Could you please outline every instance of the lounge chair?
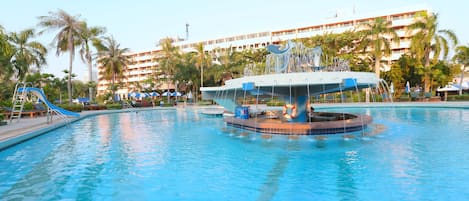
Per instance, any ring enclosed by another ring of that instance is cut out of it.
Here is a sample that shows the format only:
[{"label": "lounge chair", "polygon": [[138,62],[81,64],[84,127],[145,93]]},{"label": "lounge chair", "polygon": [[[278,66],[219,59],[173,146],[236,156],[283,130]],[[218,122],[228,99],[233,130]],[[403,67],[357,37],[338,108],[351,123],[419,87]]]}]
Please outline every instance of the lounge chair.
[{"label": "lounge chair", "polygon": [[46,113],[47,115],[48,110],[47,109],[42,103],[37,103],[39,104],[35,104],[33,105],[34,109],[34,110],[31,111],[35,111],[39,114],[37,115],[42,115],[43,117]]},{"label": "lounge chair", "polygon": [[411,101],[420,101],[424,100],[424,97],[420,96],[420,93],[418,92],[411,92]]},{"label": "lounge chair", "polygon": [[428,101],[433,102],[437,102],[441,101],[441,98],[438,96],[433,96],[431,92],[427,92],[423,95],[425,95],[425,100]]},{"label": "lounge chair", "polygon": [[[32,110],[23,110],[21,113],[21,115],[28,115],[32,118],[40,114],[38,111]],[[2,107],[4,111],[3,113],[7,119],[11,117],[10,116],[12,113],[12,109],[9,107],[4,106]],[[14,112],[14,114],[18,114],[20,112]]]}]

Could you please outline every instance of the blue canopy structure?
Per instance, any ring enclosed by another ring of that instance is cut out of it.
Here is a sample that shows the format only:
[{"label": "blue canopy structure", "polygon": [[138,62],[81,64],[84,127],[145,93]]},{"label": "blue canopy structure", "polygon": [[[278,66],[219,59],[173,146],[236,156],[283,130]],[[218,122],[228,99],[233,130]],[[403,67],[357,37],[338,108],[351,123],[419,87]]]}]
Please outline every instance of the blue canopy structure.
[{"label": "blue canopy structure", "polygon": [[81,98],[77,98],[76,101],[79,103],[89,103],[90,101],[90,99],[85,97]]}]

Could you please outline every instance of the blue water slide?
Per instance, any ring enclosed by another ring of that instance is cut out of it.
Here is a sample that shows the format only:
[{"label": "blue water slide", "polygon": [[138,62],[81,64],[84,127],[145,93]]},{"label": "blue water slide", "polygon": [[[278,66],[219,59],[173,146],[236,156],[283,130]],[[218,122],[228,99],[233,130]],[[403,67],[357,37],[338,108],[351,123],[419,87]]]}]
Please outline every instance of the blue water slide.
[{"label": "blue water slide", "polygon": [[62,114],[67,116],[78,117],[80,116],[80,114],[73,112],[70,111],[57,106],[48,101],[45,95],[41,89],[37,88],[29,87],[25,87],[27,88],[18,88],[18,92],[23,92],[21,91],[26,90],[26,92],[30,92],[31,93],[38,97],[38,98],[50,108]]}]

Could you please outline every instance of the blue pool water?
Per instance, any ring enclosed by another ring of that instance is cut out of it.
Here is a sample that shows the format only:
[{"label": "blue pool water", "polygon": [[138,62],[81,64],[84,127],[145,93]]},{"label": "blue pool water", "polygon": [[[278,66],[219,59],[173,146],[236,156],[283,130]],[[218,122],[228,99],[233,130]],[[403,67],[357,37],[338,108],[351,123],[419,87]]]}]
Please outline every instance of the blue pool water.
[{"label": "blue pool water", "polygon": [[371,114],[374,118],[374,123],[367,132],[373,132],[373,128],[386,128],[379,136],[344,140],[340,138],[317,141],[310,137],[302,137],[298,140],[290,140],[283,136],[276,136],[269,140],[262,139],[259,134],[251,133],[245,137],[243,131],[225,127],[221,118],[201,117],[196,110],[147,111],[96,116],[82,120],[0,152],[0,200],[445,200],[469,200],[469,109],[428,108],[356,108],[339,110],[350,112]]}]

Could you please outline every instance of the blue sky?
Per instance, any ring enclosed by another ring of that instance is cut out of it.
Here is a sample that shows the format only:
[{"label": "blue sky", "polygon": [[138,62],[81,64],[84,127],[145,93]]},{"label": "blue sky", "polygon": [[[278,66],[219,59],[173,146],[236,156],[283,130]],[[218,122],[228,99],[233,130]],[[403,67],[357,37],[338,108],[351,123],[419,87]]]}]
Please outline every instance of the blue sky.
[{"label": "blue sky", "polygon": [[[357,14],[378,13],[382,10],[410,7],[418,5],[426,5],[439,15],[439,29],[450,29],[456,32],[461,44],[467,45],[469,41],[468,11],[469,3],[465,1],[438,1],[398,0],[388,1],[366,0],[332,0],[328,1],[304,0],[238,0],[234,1],[206,0],[193,1],[171,0],[161,1],[139,0],[45,0],[9,0],[1,4],[0,23],[7,31],[19,31],[36,26],[38,16],[47,15],[51,11],[55,12],[59,7],[72,15],[80,15],[80,19],[85,20],[92,26],[102,26],[107,28],[107,34],[113,35],[116,40],[120,42],[121,46],[129,48],[133,51],[149,50],[154,48],[157,41],[165,37],[185,37],[185,24],[189,23],[189,37],[191,41],[197,41],[254,32],[269,31],[285,28],[293,28],[299,26],[313,25],[332,17],[336,13],[344,15],[350,15],[354,9]],[[68,69],[68,55],[57,57],[54,49],[50,49],[48,64],[42,71],[63,77],[62,69]],[[73,72],[78,75],[78,79],[82,79],[87,72],[85,64],[77,57],[74,62]],[[50,32],[36,39],[47,45],[51,43],[55,32]]]}]

